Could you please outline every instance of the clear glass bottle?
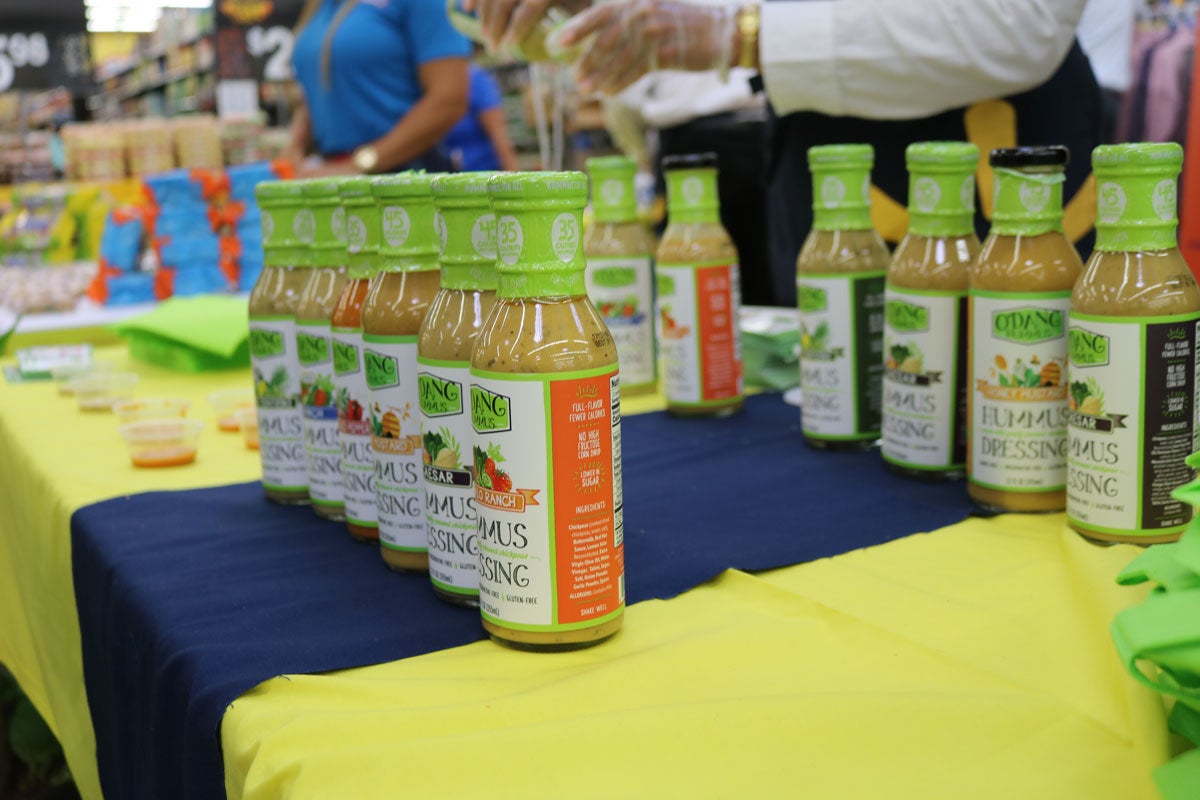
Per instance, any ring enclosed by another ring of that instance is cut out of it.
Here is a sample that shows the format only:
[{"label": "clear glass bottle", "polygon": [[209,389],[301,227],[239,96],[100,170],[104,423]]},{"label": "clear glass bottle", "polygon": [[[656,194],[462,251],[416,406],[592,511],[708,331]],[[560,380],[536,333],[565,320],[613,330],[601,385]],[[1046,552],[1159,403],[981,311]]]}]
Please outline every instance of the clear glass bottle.
[{"label": "clear glass bottle", "polygon": [[743,366],[739,325],[740,295],[737,250],[720,220],[717,190],[717,157],[712,153],[666,157],[662,163],[667,182],[668,225],[657,250],[656,306],[658,339],[664,392],[669,413],[690,416],[726,416],[743,408]]},{"label": "clear glass bottle", "polygon": [[303,416],[309,492],[314,512],[320,517],[335,521],[344,521],[344,494],[340,465],[341,457],[330,338],[332,313],[347,279],[345,228],[345,212],[339,197],[337,179],[314,179],[304,182],[305,203],[314,215],[314,237],[310,249],[311,271],[296,308],[296,347],[300,365],[300,399]]},{"label": "clear glass bottle", "polygon": [[428,562],[425,521],[421,426],[417,382],[417,346],[419,331],[439,287],[439,243],[434,221],[434,209],[430,186],[432,176],[421,172],[385,176],[374,179],[371,189],[380,207],[381,233],[379,256],[381,270],[372,281],[362,312],[365,370],[371,394],[368,416],[376,465],[375,488],[382,559],[394,570],[427,572]]},{"label": "clear glass bottle", "polygon": [[974,229],[975,172],[979,159],[979,148],[966,142],[916,142],[905,149],[909,178],[909,230],[895,251],[888,270],[885,297],[881,454],[887,467],[893,472],[925,480],[947,480],[965,476],[967,424],[967,306],[968,270],[981,248]]},{"label": "clear glass bottle", "polygon": [[1096,248],[1072,293],[1069,330],[1069,419],[1067,455],[1067,519],[1073,530],[1097,540],[1150,544],[1176,540],[1194,515],[1193,506],[1170,498],[1170,493],[1197,476],[1183,460],[1198,448],[1196,393],[1197,326],[1200,319],[1200,289],[1177,247],[1177,182],[1184,153],[1178,144],[1115,144],[1096,148],[1092,160],[1098,195]]},{"label": "clear glass bottle", "polygon": [[360,176],[343,180],[339,187],[339,193],[345,212],[348,269],[347,280],[331,315],[331,341],[333,350],[335,397],[337,410],[344,506],[347,529],[359,541],[373,542],[378,539],[378,523],[375,493],[375,459],[371,444],[370,419],[367,410],[370,402],[363,351],[363,308],[371,279],[379,272],[380,213],[371,191],[371,177]]},{"label": "clear glass bottle", "polygon": [[442,240],[440,288],[431,305],[419,334],[417,354],[426,501],[425,512],[430,578],[436,595],[454,605],[477,607],[479,602],[477,527],[472,458],[473,435],[469,405],[470,359],[478,334],[496,302],[496,224],[487,193],[489,173],[464,173],[437,177],[432,182],[438,230]]},{"label": "clear glass bottle", "polygon": [[264,257],[264,267],[249,296],[249,344],[259,427],[264,492],[271,501],[287,505],[307,504],[309,500],[302,414],[300,406],[300,364],[297,357],[295,313],[301,292],[309,276],[308,248],[313,232],[312,214],[304,206],[302,181],[274,181],[261,183],[256,188],[256,198],[261,210]]},{"label": "clear glass bottle", "polygon": [[547,172],[494,176],[488,186],[497,224],[499,286],[496,305],[479,333],[471,359],[472,455],[478,523],[480,606],[484,627],[495,641],[524,650],[562,650],[590,646],[610,637],[621,627],[624,611],[624,568],[619,386],[616,349],[604,322],[586,295],[582,241],[582,211],[587,199],[587,177],[581,172]]},{"label": "clear glass bottle", "polygon": [[970,273],[970,391],[968,491],[975,504],[992,511],[1047,512],[1063,510],[1066,501],[1067,357],[1067,318],[1071,291],[1081,269],[1080,257],[1062,229],[1062,186],[1069,153],[1064,146],[994,149],[989,158],[995,174],[995,199],[991,230]]},{"label": "clear glass bottle", "polygon": [[616,343],[621,364],[622,393],[629,396],[654,392],[657,388],[657,366],[654,324],[654,253],[658,246],[653,232],[638,219],[634,180],[637,168],[635,162],[625,157],[612,156],[587,159],[587,168],[592,184],[593,223],[585,233],[584,248],[588,266],[586,274],[588,295],[603,317]]},{"label": "clear glass bottle", "polygon": [[808,162],[813,181],[813,227],[801,247],[796,266],[801,343],[800,384],[802,399],[801,426],[805,442],[814,448],[833,450],[860,450],[872,448],[880,437],[883,348],[884,284],[890,257],[870,218],[870,175],[874,154],[870,145],[829,145],[809,148]]}]

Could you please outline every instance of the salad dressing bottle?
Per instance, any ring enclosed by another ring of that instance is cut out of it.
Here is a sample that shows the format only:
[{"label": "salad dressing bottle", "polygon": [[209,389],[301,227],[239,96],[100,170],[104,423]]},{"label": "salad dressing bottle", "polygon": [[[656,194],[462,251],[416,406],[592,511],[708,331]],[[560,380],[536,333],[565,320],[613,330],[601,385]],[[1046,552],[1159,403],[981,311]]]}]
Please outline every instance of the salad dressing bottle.
[{"label": "salad dressing bottle", "polygon": [[616,348],[602,318],[587,297],[581,226],[589,182],[581,172],[543,172],[494,176],[488,190],[497,221],[499,283],[496,304],[479,334],[471,359],[471,407],[481,615],[484,627],[494,640],[522,650],[563,650],[590,646],[614,635],[622,624],[625,603],[619,385]]},{"label": "salad dressing bottle", "polygon": [[1080,256],[1062,231],[1062,186],[1069,153],[1064,146],[994,149],[989,158],[995,174],[995,200],[991,230],[970,273],[970,392],[968,493],[977,505],[994,511],[1047,512],[1063,510],[1066,500],[1067,369],[1067,318],[1071,292],[1081,268]]},{"label": "salad dressing bottle", "polygon": [[801,427],[806,444],[828,450],[864,450],[873,447],[880,435],[883,362],[884,286],[890,255],[871,222],[869,193],[873,151],[869,145],[829,145],[809,148],[808,161],[813,180],[813,227],[803,243],[796,263],[801,345],[800,363]]},{"label": "salad dressing bottle", "polygon": [[374,483],[382,559],[393,569],[424,572],[428,570],[421,426],[417,380],[417,342],[421,326],[439,285],[439,249],[430,184],[433,176],[423,173],[406,173],[375,178],[371,189],[379,205],[381,228],[378,274],[373,278],[362,311],[365,374],[370,393],[368,417],[376,470]]},{"label": "salad dressing bottle", "polygon": [[1069,333],[1069,414],[1067,470],[1067,518],[1072,529],[1092,539],[1147,544],[1177,540],[1193,516],[1193,506],[1170,497],[1173,490],[1195,479],[1196,472],[1184,459],[1198,449],[1196,393],[1200,289],[1177,247],[1176,187],[1184,153],[1177,143],[1100,146],[1093,153],[1093,170],[1099,186],[1096,248],[1072,294]]},{"label": "salad dressing bottle", "polygon": [[975,171],[980,153],[975,145],[962,142],[924,142],[910,145],[905,152],[909,175],[909,230],[895,251],[888,273],[885,292],[884,361],[881,455],[890,471],[926,480],[961,478],[965,473],[966,449],[967,296],[968,270],[981,248],[974,230]]},{"label": "salad dressing bottle", "polygon": [[268,499],[281,504],[298,505],[309,503],[307,466],[305,456],[303,421],[300,404],[300,363],[297,356],[295,314],[300,295],[309,276],[309,247],[313,234],[313,216],[304,205],[303,183],[299,181],[261,182],[256,188],[256,198],[261,210],[264,256],[264,267],[249,296],[249,342],[258,420],[264,491]]},{"label": "salad dressing bottle", "polygon": [[425,516],[430,578],[436,595],[452,604],[478,607],[479,592],[476,500],[474,494],[470,405],[470,358],[477,337],[496,301],[496,224],[488,196],[488,178],[494,173],[464,173],[435,177],[431,186],[437,212],[436,223],[442,241],[440,286],[419,333],[417,355],[425,488]]},{"label": "salad dressing bottle", "polygon": [[338,181],[334,179],[314,179],[304,182],[305,203],[314,216],[314,237],[310,249],[312,268],[307,282],[300,296],[296,312],[296,347],[300,365],[300,399],[302,407],[309,492],[314,512],[320,517],[336,521],[344,521],[343,487],[340,466],[341,456],[333,375],[332,349],[330,341],[332,312],[347,280],[345,228],[345,211],[340,202]]}]

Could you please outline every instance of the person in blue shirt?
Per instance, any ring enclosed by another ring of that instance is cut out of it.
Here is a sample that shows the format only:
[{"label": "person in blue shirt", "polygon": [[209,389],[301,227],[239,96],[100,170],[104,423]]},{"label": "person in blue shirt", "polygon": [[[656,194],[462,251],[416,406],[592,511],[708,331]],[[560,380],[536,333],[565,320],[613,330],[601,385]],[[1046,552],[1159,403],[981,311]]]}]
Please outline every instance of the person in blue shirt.
[{"label": "person in blue shirt", "polygon": [[493,75],[473,62],[469,68],[469,88],[468,111],[449,132],[443,142],[443,146],[457,169],[467,171],[514,171],[518,169],[516,152],[508,133],[500,89]]},{"label": "person in blue shirt", "polygon": [[388,172],[406,168],[448,169],[449,162],[437,145],[467,110],[469,41],[450,25],[443,0],[307,0],[300,18],[292,59],[296,78],[303,91],[305,103],[293,113],[290,144],[284,154],[298,166],[311,151],[322,157],[319,166],[300,169],[302,175]]}]

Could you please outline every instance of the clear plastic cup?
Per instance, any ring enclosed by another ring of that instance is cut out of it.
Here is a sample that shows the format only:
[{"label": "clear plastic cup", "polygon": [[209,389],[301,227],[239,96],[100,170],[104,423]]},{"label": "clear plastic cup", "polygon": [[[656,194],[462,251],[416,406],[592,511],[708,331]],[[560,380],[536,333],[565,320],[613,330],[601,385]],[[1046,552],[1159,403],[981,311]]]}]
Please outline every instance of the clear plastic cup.
[{"label": "clear plastic cup", "polygon": [[196,458],[199,435],[204,425],[202,421],[187,419],[156,419],[136,421],[120,426],[119,431],[129,447],[130,458],[135,467],[156,468],[180,466],[192,463]]},{"label": "clear plastic cup", "polygon": [[255,407],[255,396],[252,388],[217,391],[209,395],[209,399],[216,417],[218,427],[221,431],[232,432],[238,432],[240,428],[236,415],[238,411],[242,409]]},{"label": "clear plastic cup", "polygon": [[138,379],[138,374],[127,372],[102,372],[86,374],[72,379],[67,383],[76,397],[81,411],[110,412],[114,404],[131,398]]},{"label": "clear plastic cup", "polygon": [[188,400],[176,397],[158,397],[133,399],[114,403],[113,410],[122,424],[145,419],[169,419],[186,417],[190,404]]},{"label": "clear plastic cup", "polygon": [[257,412],[255,407],[240,409],[234,413],[247,448],[253,450],[258,450],[260,446]]},{"label": "clear plastic cup", "polygon": [[51,375],[56,385],[59,394],[69,396],[74,394],[74,389],[71,385],[71,381],[76,378],[92,374],[109,373],[113,371],[113,363],[104,361],[99,361],[86,365],[72,364],[56,367],[51,370]]}]

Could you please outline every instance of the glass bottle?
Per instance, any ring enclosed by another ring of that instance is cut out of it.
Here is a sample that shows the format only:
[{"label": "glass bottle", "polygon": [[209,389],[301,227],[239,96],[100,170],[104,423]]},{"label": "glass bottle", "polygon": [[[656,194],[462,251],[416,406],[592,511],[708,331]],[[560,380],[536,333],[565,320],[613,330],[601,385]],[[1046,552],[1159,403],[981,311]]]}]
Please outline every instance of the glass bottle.
[{"label": "glass bottle", "polygon": [[339,193],[345,212],[348,270],[346,283],[331,316],[331,341],[333,350],[335,401],[337,409],[344,505],[347,530],[357,540],[371,542],[378,540],[378,525],[374,485],[375,459],[371,446],[370,421],[367,410],[370,401],[363,355],[362,313],[370,281],[379,271],[380,213],[371,191],[371,177],[360,176],[344,179],[339,186]]},{"label": "glass bottle", "polygon": [[601,314],[613,336],[621,363],[622,393],[628,396],[653,392],[657,389],[657,372],[654,323],[654,253],[658,245],[652,231],[638,219],[634,182],[636,163],[626,157],[612,156],[587,159],[587,168],[592,184],[593,223],[585,234],[584,243],[588,295]]},{"label": "glass bottle", "polygon": [[586,295],[581,227],[588,182],[581,172],[547,172],[493,176],[488,187],[497,225],[499,287],[496,304],[479,334],[471,359],[472,462],[475,469],[481,615],[484,627],[494,640],[523,650],[561,650],[590,646],[615,634],[622,624],[624,609],[624,569],[619,386],[616,348],[602,319]]},{"label": "glass bottle", "polygon": [[968,270],[981,248],[974,229],[975,171],[980,156],[977,146],[963,142],[921,142],[907,147],[909,230],[895,251],[888,270],[885,297],[881,456],[890,471],[921,479],[942,481],[965,475],[967,398],[967,304]]},{"label": "glass bottle", "polygon": [[314,216],[314,237],[310,249],[311,270],[296,309],[297,351],[300,364],[300,396],[303,418],[309,492],[314,512],[322,518],[343,522],[345,516],[340,462],[341,458],[330,339],[332,312],[347,280],[345,229],[345,209],[341,206],[337,179],[312,179],[304,183],[305,203]]},{"label": "glass bottle", "polygon": [[800,384],[802,399],[801,428],[806,443],[818,449],[859,450],[872,448],[880,437],[883,360],[883,309],[885,276],[891,256],[873,226],[870,215],[870,174],[874,155],[870,145],[812,146],[807,155],[813,182],[813,225],[797,257],[797,296],[801,335]]},{"label": "glass bottle", "polygon": [[690,416],[725,416],[743,408],[743,366],[739,326],[740,296],[737,249],[720,221],[717,188],[717,157],[712,153],[666,157],[662,163],[667,182],[668,225],[657,250],[656,306],[659,353],[668,412]]},{"label": "glass bottle", "polygon": [[1066,324],[1071,292],[1082,265],[1078,255],[1062,228],[1062,186],[1069,153],[1063,146],[994,149],[989,158],[995,174],[993,225],[970,274],[970,391],[968,492],[977,505],[993,511],[1046,512],[1061,510],[1065,507],[1067,402],[1066,370],[1067,348]]},{"label": "glass bottle", "polygon": [[295,313],[300,294],[308,277],[308,247],[313,235],[313,216],[304,206],[302,181],[274,181],[261,183],[256,188],[256,198],[260,208],[263,234],[264,267],[249,296],[249,344],[260,435],[260,451],[265,495],[272,501],[288,505],[307,504],[309,500],[302,414],[300,406],[300,365],[297,357]]},{"label": "glass bottle", "polygon": [[370,394],[369,421],[376,466],[375,483],[381,557],[393,570],[428,571],[421,428],[417,382],[417,343],[419,331],[439,286],[439,244],[434,222],[434,209],[430,186],[432,176],[424,173],[405,173],[375,178],[371,189],[380,208],[381,234],[379,249],[380,271],[372,280],[362,311],[365,371]]},{"label": "glass bottle", "polygon": [[472,453],[473,437],[469,405],[470,359],[478,334],[496,302],[496,224],[487,193],[489,173],[464,173],[436,177],[432,183],[437,226],[442,243],[440,288],[429,309],[419,335],[417,354],[426,501],[425,512],[430,578],[436,595],[454,605],[478,607],[479,596],[477,529]]},{"label": "glass bottle", "polygon": [[1070,526],[1082,535],[1099,540],[1146,544],[1176,540],[1194,515],[1193,506],[1170,498],[1171,491],[1193,480],[1197,473],[1183,460],[1198,448],[1196,392],[1197,324],[1200,319],[1200,290],[1176,243],[1176,198],[1183,153],[1178,143],[1098,146],[1092,159],[1098,198],[1096,248],[1072,294],[1069,330],[1069,414],[1067,472],[1067,515]]}]

